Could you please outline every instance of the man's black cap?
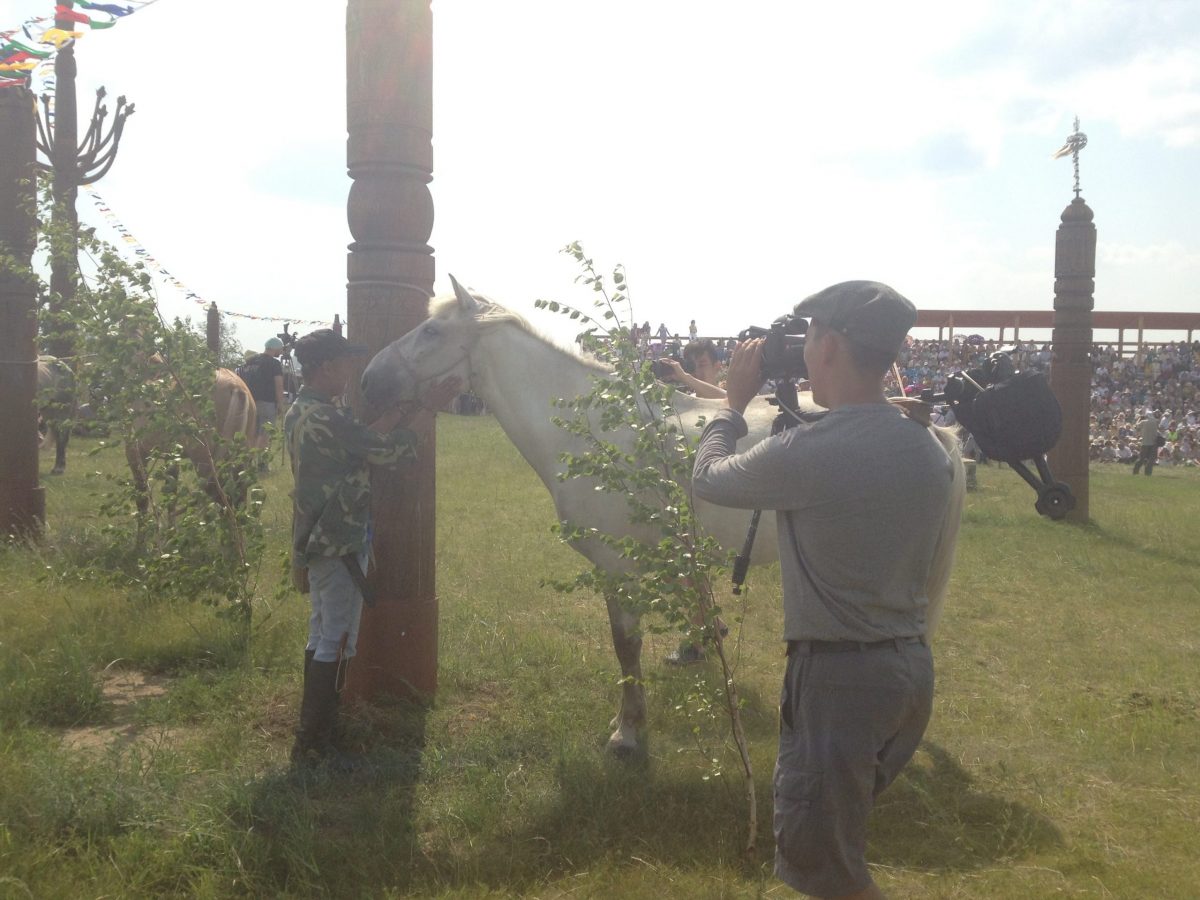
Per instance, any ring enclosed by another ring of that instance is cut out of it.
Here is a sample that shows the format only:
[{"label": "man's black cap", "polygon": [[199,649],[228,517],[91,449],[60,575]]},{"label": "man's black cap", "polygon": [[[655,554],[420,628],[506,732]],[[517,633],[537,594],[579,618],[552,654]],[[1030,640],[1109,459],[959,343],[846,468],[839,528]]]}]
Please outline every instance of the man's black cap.
[{"label": "man's black cap", "polygon": [[368,348],[364,345],[352,344],[332,329],[325,328],[316,330],[297,339],[293,346],[293,352],[303,368],[311,370],[328,361],[345,356],[365,355]]},{"label": "man's black cap", "polygon": [[895,354],[899,353],[908,332],[917,321],[917,310],[911,302],[886,284],[870,281],[849,281],[834,285],[808,297],[795,306],[794,313],[798,317],[810,318],[841,333],[857,344]]}]

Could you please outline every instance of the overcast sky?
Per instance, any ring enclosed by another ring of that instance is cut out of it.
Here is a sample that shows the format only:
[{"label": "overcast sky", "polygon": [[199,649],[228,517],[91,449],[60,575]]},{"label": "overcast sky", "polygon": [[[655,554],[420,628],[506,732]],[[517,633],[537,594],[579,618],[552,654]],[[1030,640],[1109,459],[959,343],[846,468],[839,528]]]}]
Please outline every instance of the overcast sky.
[{"label": "overcast sky", "polygon": [[[1045,309],[1052,304],[1054,232],[1073,193],[1070,159],[1051,160],[1078,115],[1089,142],[1081,157],[1083,195],[1097,216],[1097,309],[1200,310],[1200,2],[801,3],[650,0],[436,0],[434,9],[434,232],[439,292],[448,288],[448,272],[562,337],[564,323],[531,307],[538,297],[569,299],[577,269],[558,248],[579,239],[599,263],[626,265],[638,320],[683,332],[694,317],[702,334],[726,334],[769,321],[826,284],[859,277],[889,282],[921,307]],[[78,45],[81,109],[100,83],[136,102],[116,167],[97,187],[129,230],[179,279],[226,310],[311,320],[345,313],[345,4],[336,0],[160,0],[106,30],[86,33]],[[53,0],[0,0],[0,31],[53,10]],[[159,297],[165,313],[200,317],[202,310],[165,285]],[[238,337],[255,347],[279,326],[238,321]],[[103,220],[81,199],[81,216],[105,232]]]}]

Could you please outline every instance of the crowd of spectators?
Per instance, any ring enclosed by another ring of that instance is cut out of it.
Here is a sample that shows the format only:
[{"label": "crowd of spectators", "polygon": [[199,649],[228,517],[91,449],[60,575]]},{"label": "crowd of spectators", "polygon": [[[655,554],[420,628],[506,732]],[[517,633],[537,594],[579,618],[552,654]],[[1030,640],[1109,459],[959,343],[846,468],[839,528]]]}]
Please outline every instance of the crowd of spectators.
[{"label": "crowd of spectators", "polygon": [[1158,465],[1200,465],[1200,418],[1197,414],[1200,386],[1200,343],[1173,343],[1147,348],[1133,357],[1119,357],[1114,347],[1094,351],[1090,427],[1092,459],[1101,462],[1133,463],[1139,450],[1135,427],[1144,417],[1157,420],[1158,432],[1164,440],[1158,448]]},{"label": "crowd of spectators", "polygon": [[[1163,441],[1157,452],[1157,464],[1200,466],[1200,343],[1177,342],[1143,347],[1139,352],[1119,354],[1117,346],[1098,346],[1094,349],[1090,428],[1091,457],[1094,461],[1133,464],[1141,448],[1136,425],[1145,418],[1156,420]],[[905,393],[911,396],[927,391],[942,393],[948,377],[957,371],[980,367],[991,354],[1010,348],[1016,369],[1049,372],[1052,355],[1051,344],[1028,341],[1005,345],[973,335],[963,340],[910,340],[897,359],[896,371],[902,379]],[[646,328],[643,333],[643,352],[648,358],[683,357],[688,343],[666,334],[660,339]],[[711,342],[722,371],[736,343],[731,339],[717,339]],[[890,392],[899,393],[894,374],[888,376]],[[773,392],[773,386],[766,385],[764,393]]]}]

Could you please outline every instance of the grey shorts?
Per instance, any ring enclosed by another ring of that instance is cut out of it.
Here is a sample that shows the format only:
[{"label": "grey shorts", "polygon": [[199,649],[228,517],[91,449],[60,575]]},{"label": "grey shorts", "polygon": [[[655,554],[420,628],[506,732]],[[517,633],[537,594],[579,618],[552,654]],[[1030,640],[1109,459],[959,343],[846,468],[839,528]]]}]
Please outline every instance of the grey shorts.
[{"label": "grey shorts", "polygon": [[261,431],[266,424],[272,424],[276,421],[278,412],[276,403],[271,401],[260,401],[256,403],[256,411],[257,415],[256,426],[257,431]]},{"label": "grey shorts", "polygon": [[[308,563],[311,609],[308,641],[305,649],[314,651],[314,659],[323,662],[332,662],[355,655],[363,602],[362,595],[341,557],[321,557]],[[360,555],[360,567],[365,571],[368,556],[365,552]]]},{"label": "grey shorts", "polygon": [[782,692],[779,752],[774,779],[774,823],[777,876],[799,892],[821,897],[835,897],[863,890],[872,882],[865,860],[866,824],[876,796],[890,784],[916,751],[931,715],[934,678],[932,655],[922,642],[903,643],[858,651],[815,653],[803,643],[789,655]]}]

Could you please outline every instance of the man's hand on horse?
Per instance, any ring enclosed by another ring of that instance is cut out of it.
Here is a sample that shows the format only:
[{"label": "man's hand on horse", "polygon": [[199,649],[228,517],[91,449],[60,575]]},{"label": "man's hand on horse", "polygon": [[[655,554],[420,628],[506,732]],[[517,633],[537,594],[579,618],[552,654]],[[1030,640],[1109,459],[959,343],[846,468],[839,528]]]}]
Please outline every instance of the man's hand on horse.
[{"label": "man's hand on horse", "polygon": [[451,376],[435,383],[423,392],[416,401],[405,401],[387,410],[368,426],[373,430],[382,433],[387,433],[399,426],[424,425],[423,419],[431,420],[438,410],[444,407],[460,393],[461,380],[456,376]]},{"label": "man's hand on horse", "polygon": [[421,394],[419,401],[420,406],[425,409],[434,412],[444,409],[451,401],[461,393],[461,379],[456,376],[450,376],[434,384]]}]

